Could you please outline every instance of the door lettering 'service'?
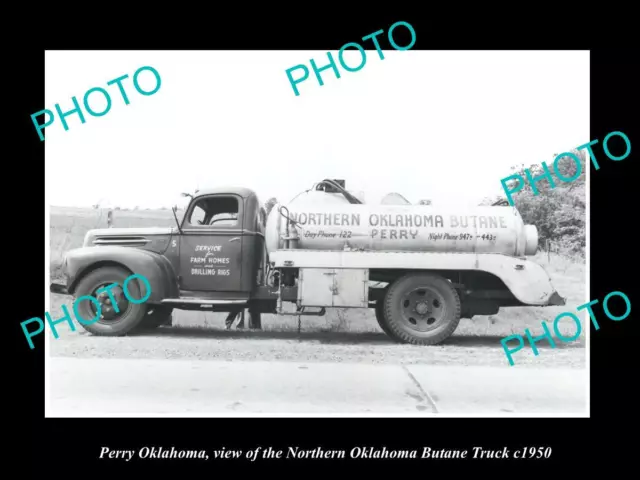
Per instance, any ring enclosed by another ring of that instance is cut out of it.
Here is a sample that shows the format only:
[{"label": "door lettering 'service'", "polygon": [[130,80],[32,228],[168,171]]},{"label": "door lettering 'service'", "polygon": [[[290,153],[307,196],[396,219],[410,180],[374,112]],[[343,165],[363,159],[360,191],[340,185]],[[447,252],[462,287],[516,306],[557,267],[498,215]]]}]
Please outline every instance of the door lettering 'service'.
[{"label": "door lettering 'service'", "polygon": [[222,245],[197,245],[194,250],[194,256],[190,256],[190,264],[193,265],[199,266],[199,268],[191,268],[191,275],[207,275],[211,276],[216,275],[227,276],[231,275],[231,270],[227,268],[217,268],[220,266],[224,266],[230,264],[230,258],[222,256],[224,253]]}]

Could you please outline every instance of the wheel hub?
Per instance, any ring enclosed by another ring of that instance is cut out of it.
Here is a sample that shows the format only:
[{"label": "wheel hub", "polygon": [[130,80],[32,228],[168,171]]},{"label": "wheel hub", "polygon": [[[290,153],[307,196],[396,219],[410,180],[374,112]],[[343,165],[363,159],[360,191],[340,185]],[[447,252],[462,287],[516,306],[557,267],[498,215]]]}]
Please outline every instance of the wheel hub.
[{"label": "wheel hub", "polygon": [[433,289],[421,287],[408,292],[403,296],[401,308],[403,321],[411,329],[421,332],[426,332],[438,327],[445,316],[446,311],[444,299],[441,294]]},{"label": "wheel hub", "polygon": [[[124,290],[119,286],[110,289],[114,302],[107,291],[103,291],[95,297],[100,304],[100,313],[101,313],[99,321],[112,321],[116,320],[124,314],[128,310],[129,303],[124,294]],[[96,305],[92,303],[91,308],[94,314],[97,315],[97,310]],[[96,288],[96,292],[101,289],[111,284],[105,284]]]},{"label": "wheel hub", "polygon": [[416,306],[416,312],[421,315],[428,313],[429,309],[429,307],[427,303],[425,302],[419,302]]}]

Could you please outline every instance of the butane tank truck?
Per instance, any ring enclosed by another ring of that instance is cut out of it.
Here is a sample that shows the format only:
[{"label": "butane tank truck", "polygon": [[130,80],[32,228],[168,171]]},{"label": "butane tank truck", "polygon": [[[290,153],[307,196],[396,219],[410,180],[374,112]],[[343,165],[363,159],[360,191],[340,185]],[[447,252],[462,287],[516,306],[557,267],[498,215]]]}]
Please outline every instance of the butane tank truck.
[{"label": "butane tank truck", "polygon": [[[255,193],[247,188],[221,188],[197,191],[179,222],[175,207],[176,228],[112,228],[87,231],[83,247],[67,252],[63,266],[66,284],[52,284],[50,291],[80,297],[88,294],[100,300],[100,312],[92,302],[84,301],[77,308],[84,320],[99,319],[82,327],[96,335],[123,335],[134,330],[154,328],[169,322],[173,309],[231,312],[249,311],[249,326],[260,326],[262,313],[299,316],[324,315],[327,308],[372,308],[382,330],[395,341],[420,345],[438,345],[454,333],[461,318],[496,314],[501,307],[564,305],[566,301],[554,289],[543,267],[525,258],[537,252],[538,238],[536,226],[525,225],[516,208],[508,206],[484,206],[462,211],[426,205],[367,205],[346,190],[343,181],[324,180],[286,205],[275,204],[265,221],[264,211]],[[135,280],[128,283],[129,298],[149,297],[143,304],[129,301],[121,285],[132,274],[141,274],[149,281],[150,295],[143,282]],[[103,287],[115,283],[119,284],[106,293]]]}]

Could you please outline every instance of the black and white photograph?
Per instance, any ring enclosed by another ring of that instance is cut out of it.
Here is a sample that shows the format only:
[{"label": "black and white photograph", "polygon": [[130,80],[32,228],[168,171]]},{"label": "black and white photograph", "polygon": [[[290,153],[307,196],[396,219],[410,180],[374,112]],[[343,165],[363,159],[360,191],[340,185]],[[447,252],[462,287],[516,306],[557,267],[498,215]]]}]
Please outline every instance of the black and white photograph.
[{"label": "black and white photograph", "polygon": [[[412,32],[402,24],[388,37],[389,25],[383,25],[377,50],[364,31],[354,37],[367,50],[244,50],[50,50],[45,52],[45,105],[34,121],[34,142],[42,133],[45,153],[46,316],[23,326],[26,350],[37,336],[45,336],[45,417],[589,417],[590,317],[584,305],[589,303],[589,184],[594,173],[590,125],[590,58],[588,50],[416,50],[409,47]],[[615,135],[607,141],[611,156],[624,156],[626,136]],[[622,316],[624,300],[610,298],[611,315]],[[598,140],[598,162],[613,170]]]}]

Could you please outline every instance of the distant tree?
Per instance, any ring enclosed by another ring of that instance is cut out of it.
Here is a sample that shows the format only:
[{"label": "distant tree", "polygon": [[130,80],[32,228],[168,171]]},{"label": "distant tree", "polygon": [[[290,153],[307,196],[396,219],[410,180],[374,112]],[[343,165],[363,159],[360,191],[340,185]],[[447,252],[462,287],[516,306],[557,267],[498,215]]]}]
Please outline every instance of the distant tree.
[{"label": "distant tree", "polygon": [[[553,189],[547,177],[535,182],[537,192],[535,196],[529,179],[525,171],[524,165],[512,167],[512,171],[526,180],[522,189],[511,196],[525,223],[535,225],[538,229],[540,245],[544,245],[547,239],[559,245],[560,249],[572,254],[584,255],[584,251],[586,244],[586,170],[589,166],[586,161],[586,153],[574,149],[570,152],[579,160],[579,167],[569,155],[558,160],[558,171],[564,178],[572,178],[580,170],[580,175],[571,183],[561,181],[557,176],[553,166],[556,155],[546,165],[551,174],[555,186]],[[529,173],[532,179],[545,174],[542,164],[529,166]],[[520,179],[515,179],[508,182],[507,188],[512,189],[519,183]]]}]

